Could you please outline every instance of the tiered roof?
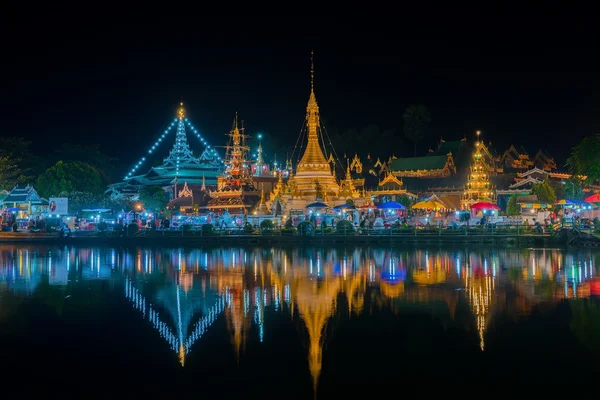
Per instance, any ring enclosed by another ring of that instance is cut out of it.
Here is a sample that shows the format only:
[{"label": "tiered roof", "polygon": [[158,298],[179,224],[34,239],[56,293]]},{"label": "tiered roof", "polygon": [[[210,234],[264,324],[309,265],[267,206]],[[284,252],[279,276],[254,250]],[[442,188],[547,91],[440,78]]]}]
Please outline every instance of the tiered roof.
[{"label": "tiered roof", "polygon": [[5,204],[10,204],[14,203],[19,204],[26,204],[30,203],[34,205],[48,205],[48,200],[41,197],[33,187],[28,185],[18,185],[10,191],[2,201]]},{"label": "tiered roof", "polygon": [[171,186],[177,181],[186,182],[190,185],[200,185],[205,181],[209,185],[215,185],[223,170],[223,166],[214,150],[207,146],[199,157],[195,157],[188,143],[185,125],[185,119],[183,107],[178,110],[177,130],[175,142],[167,157],[164,158],[161,166],[152,167],[147,173],[132,176],[128,175],[124,181],[110,185],[108,190],[127,196],[135,195],[141,186]]}]

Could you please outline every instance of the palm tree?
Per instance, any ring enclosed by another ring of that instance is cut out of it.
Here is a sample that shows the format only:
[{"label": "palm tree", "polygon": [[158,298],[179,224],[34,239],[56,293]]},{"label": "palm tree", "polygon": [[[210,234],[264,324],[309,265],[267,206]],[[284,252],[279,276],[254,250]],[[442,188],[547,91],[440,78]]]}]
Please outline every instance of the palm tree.
[{"label": "palm tree", "polygon": [[417,144],[426,136],[428,127],[431,121],[431,116],[429,110],[423,105],[410,105],[405,111],[403,115],[404,123],[404,135],[414,143],[414,156],[417,157]]}]

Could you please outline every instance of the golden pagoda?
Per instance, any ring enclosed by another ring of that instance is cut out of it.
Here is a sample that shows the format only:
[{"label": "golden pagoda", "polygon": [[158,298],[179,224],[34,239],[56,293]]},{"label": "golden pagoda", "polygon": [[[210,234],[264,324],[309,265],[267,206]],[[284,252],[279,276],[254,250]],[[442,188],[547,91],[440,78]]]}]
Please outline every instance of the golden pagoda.
[{"label": "golden pagoda", "polygon": [[261,195],[260,200],[255,210],[257,214],[265,215],[270,214],[270,211],[266,204],[265,200],[264,189],[264,184],[265,183],[261,184]]},{"label": "golden pagoda", "polygon": [[316,201],[342,203],[349,198],[359,200],[357,205],[362,205],[359,192],[351,189],[340,192],[340,186],[330,163],[334,160],[331,156],[327,158],[319,143],[320,127],[320,113],[314,90],[314,65],[311,52],[311,89],[306,110],[307,142],[306,147],[293,175],[293,189],[278,192],[283,195],[278,199],[286,209],[303,209],[307,205]]},{"label": "golden pagoda", "polygon": [[350,198],[357,198],[359,193],[356,189],[350,172],[350,166],[348,164],[345,179],[341,183],[339,197]]},{"label": "golden pagoda", "polygon": [[319,144],[318,130],[320,129],[320,120],[319,109],[314,90],[314,64],[311,56],[311,90],[306,110],[306,121],[308,132],[308,140],[305,151],[296,168],[295,181],[298,192],[303,196],[315,195],[315,182],[318,181],[330,197],[337,197],[339,190],[339,185]]},{"label": "golden pagoda", "polygon": [[486,146],[480,139],[480,131],[477,131],[477,141],[475,144],[475,150],[473,154],[473,161],[470,168],[468,177],[461,200],[461,205],[464,210],[469,209],[472,204],[479,202],[488,202],[495,203],[496,199],[495,188],[490,180],[490,176],[493,172],[493,168],[486,161],[485,155],[489,152]]}]

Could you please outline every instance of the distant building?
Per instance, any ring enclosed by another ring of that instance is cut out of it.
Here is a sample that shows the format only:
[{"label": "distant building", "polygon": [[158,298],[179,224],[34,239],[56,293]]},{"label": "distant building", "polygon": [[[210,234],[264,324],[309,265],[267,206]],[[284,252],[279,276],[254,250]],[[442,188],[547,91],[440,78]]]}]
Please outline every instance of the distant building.
[{"label": "distant building", "polygon": [[46,212],[49,204],[48,200],[41,197],[33,187],[28,185],[18,185],[7,193],[2,202],[2,209],[5,210],[11,208],[13,208],[19,219],[25,219],[33,215],[40,214]]},{"label": "distant building", "polygon": [[546,152],[541,149],[535,154],[533,161],[535,167],[543,170],[549,172],[554,172],[558,169],[556,164],[555,159]]},{"label": "distant building", "polygon": [[571,174],[555,172],[549,172],[536,167],[522,173],[518,173],[514,180],[515,182],[509,186],[509,189],[530,189],[535,184],[540,183],[547,179],[561,182],[567,180],[571,178]]},{"label": "distant building", "polygon": [[184,182],[183,188],[178,191],[175,198],[168,203],[167,208],[185,215],[197,214],[199,212],[200,206],[206,203],[208,196],[208,192],[204,183],[203,186],[190,188],[187,184],[187,182]]},{"label": "distant building", "polygon": [[506,171],[516,170],[519,171],[525,171],[531,168],[534,164],[526,150],[522,146],[518,149],[512,144],[503,154],[500,159],[500,162],[505,172]]}]

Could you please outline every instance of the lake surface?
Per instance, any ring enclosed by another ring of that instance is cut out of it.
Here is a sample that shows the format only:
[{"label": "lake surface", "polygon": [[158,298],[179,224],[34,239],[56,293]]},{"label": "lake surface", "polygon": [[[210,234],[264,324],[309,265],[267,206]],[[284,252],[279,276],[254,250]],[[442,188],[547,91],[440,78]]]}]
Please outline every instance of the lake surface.
[{"label": "lake surface", "polygon": [[599,252],[544,249],[441,248],[205,248],[92,248],[0,245],[0,357],[5,390],[43,390],[61,397],[130,396],[200,396],[214,394],[223,398],[315,398],[329,398],[382,395],[405,396],[438,394],[473,398],[498,394],[515,395],[522,393],[583,395],[594,382],[600,345],[600,289]]}]

